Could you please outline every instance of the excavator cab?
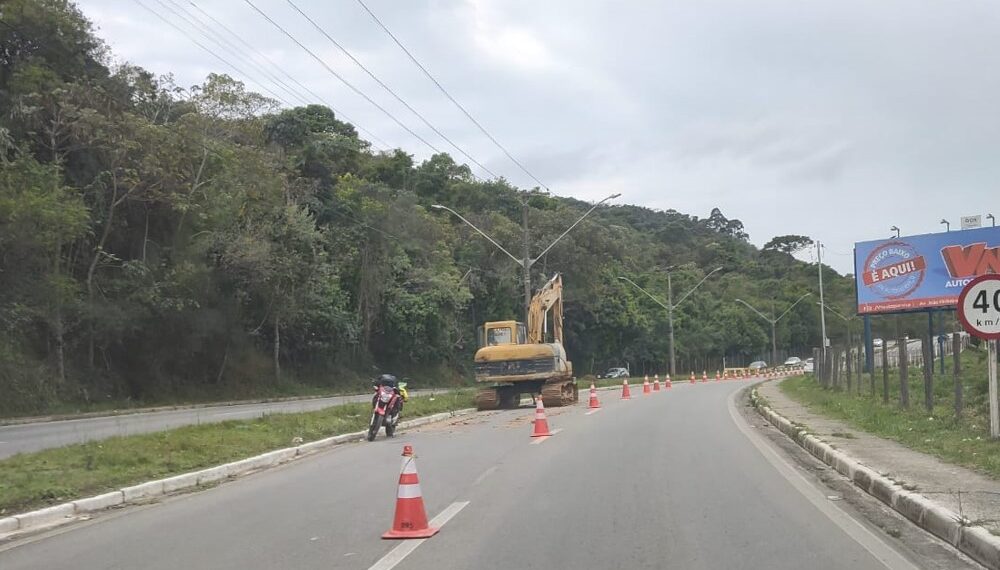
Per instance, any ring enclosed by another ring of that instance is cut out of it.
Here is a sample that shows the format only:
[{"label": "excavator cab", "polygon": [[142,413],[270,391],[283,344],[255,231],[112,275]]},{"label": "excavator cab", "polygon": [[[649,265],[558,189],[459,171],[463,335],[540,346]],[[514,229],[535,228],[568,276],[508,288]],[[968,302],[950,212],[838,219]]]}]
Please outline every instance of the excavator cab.
[{"label": "excavator cab", "polygon": [[487,346],[494,346],[514,344],[526,344],[527,340],[526,326],[522,323],[514,321],[500,321],[487,323],[478,328],[478,345],[480,349]]}]

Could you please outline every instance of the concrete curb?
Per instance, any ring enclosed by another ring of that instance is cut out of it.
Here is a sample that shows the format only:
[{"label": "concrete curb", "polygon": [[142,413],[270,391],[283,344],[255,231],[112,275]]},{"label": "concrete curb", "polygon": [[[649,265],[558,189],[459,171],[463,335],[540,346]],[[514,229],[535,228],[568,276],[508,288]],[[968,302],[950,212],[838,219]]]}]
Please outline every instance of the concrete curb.
[{"label": "concrete curb", "polygon": [[947,542],[991,570],[1000,570],[1000,537],[992,535],[986,528],[970,525],[958,515],[919,494],[905,489],[900,485],[858,462],[770,409],[758,395],[755,387],[750,394],[750,402],[764,418],[818,459],[835,469],[867,493],[878,499],[923,529]]},{"label": "concrete curb", "polygon": [[[0,519],[0,539],[12,538],[22,534],[74,522],[84,515],[118,506],[146,501],[181,491],[189,490],[274,467],[330,447],[363,438],[367,431],[338,435],[293,447],[276,450],[245,459],[196,471],[126,487],[119,490]],[[474,407],[435,414],[401,422],[398,427],[405,430],[475,412]]]}]

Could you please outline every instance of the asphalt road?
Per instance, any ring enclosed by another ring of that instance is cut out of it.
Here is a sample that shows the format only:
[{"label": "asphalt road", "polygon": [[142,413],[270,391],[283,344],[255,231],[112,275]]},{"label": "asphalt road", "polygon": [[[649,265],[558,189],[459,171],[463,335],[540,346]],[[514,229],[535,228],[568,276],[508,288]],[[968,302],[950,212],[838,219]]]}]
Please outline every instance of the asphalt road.
[{"label": "asphalt road", "polygon": [[[231,420],[256,418],[268,414],[313,411],[351,402],[369,401],[371,395],[353,395],[262,403],[217,406],[127,414],[120,415],[0,426],[0,459],[19,453],[28,452],[117,436],[122,436],[161,431],[194,424],[213,423]],[[411,395],[430,394],[431,390],[410,390]]]},{"label": "asphalt road", "polygon": [[[532,568],[835,569],[918,568],[885,533],[857,520],[825,495],[830,493],[793,466],[737,412],[733,396],[746,382],[677,383],[673,390],[620,402],[614,392],[600,392],[604,409],[588,416],[582,405],[548,411],[550,427],[562,431],[543,441],[529,439],[531,409],[481,413],[421,428],[390,440],[350,444],[203,492],[169,499],[160,504],[126,509],[19,543],[0,545],[0,569],[13,570],[52,568],[121,569],[343,569],[394,568],[419,570]],[[437,536],[425,541],[391,542],[379,538],[391,525],[402,444],[413,443],[428,516],[448,511],[453,516]]]}]

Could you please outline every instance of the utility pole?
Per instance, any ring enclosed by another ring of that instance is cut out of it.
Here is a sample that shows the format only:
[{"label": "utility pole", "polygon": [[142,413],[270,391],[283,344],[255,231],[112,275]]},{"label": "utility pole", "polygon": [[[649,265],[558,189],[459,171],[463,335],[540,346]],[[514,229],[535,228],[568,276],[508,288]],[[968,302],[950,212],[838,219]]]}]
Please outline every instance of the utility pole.
[{"label": "utility pole", "polygon": [[[772,359],[776,358],[776,324],[794,308],[797,304],[811,294],[806,292],[787,308],[781,315],[774,317],[774,305],[772,301],[772,317],[767,316],[743,300],[738,298],[733,300],[747,307],[771,325],[772,351]],[[771,364],[777,365],[776,360]]]},{"label": "utility pole", "polygon": [[821,311],[821,343],[824,361],[826,357],[826,348],[827,340],[825,320],[825,307],[822,272],[822,260],[821,253],[822,247],[820,241],[816,240],[817,252],[818,269],[819,281],[819,291]]}]

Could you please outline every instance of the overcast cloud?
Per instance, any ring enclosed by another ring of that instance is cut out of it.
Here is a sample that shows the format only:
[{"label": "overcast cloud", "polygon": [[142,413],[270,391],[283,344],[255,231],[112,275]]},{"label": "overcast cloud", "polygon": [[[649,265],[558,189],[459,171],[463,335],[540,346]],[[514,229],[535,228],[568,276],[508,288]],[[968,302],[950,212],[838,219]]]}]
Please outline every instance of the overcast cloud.
[{"label": "overcast cloud", "polygon": [[[625,202],[706,217],[713,206],[742,221],[758,246],[777,234],[802,233],[827,243],[826,261],[842,272],[850,272],[852,242],[885,237],[894,224],[906,234],[943,231],[942,216],[958,226],[959,216],[997,211],[1000,127],[1000,5],[987,1],[948,2],[887,0],[858,2],[737,1],[595,2],[576,0],[365,0],[386,25],[491,132],[556,193],[594,201],[619,190]],[[493,171],[524,187],[535,185],[448,102],[353,0],[295,0],[298,5],[436,126]],[[195,0],[195,4],[229,26],[348,117],[383,140],[423,159],[433,152],[339,82],[241,0]],[[160,74],[171,72],[182,87],[200,83],[209,71],[234,73],[135,2],[124,0],[81,0],[79,4],[118,57]],[[262,9],[342,74],[440,149],[462,158],[358,69],[283,0],[253,0]],[[140,0],[212,46],[164,7],[183,7],[200,16],[185,0]],[[257,75],[239,78],[260,91]]]}]

